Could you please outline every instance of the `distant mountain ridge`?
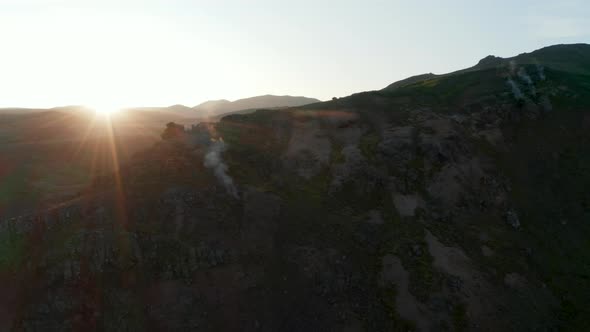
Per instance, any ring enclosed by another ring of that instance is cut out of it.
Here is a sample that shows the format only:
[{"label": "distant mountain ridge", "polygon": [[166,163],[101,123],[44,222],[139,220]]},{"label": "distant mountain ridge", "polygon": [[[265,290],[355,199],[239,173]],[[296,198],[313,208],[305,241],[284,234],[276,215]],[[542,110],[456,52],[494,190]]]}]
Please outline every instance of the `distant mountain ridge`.
[{"label": "distant mountain ridge", "polygon": [[233,102],[229,102],[231,101],[224,99],[220,99],[222,100],[210,100],[202,103],[194,107],[192,109],[209,112],[214,111],[222,107],[226,107]]},{"label": "distant mountain ridge", "polygon": [[[178,104],[166,107],[136,107],[124,108],[128,111],[159,112],[166,114],[171,114],[185,118],[195,118],[216,117],[220,115],[234,112],[260,109],[264,108],[269,109],[273,109],[287,107],[297,107],[320,102],[318,99],[301,96],[292,96],[286,95],[282,96],[272,95],[263,95],[230,101],[225,99],[217,100],[210,100],[193,107]],[[78,111],[83,110],[88,111],[89,107],[79,106],[65,106],[48,109],[10,108],[0,108],[0,113],[6,114],[13,113],[25,113],[44,112],[49,110],[64,111]]]},{"label": "distant mountain ridge", "polygon": [[232,102],[224,99],[207,101],[192,108],[200,113],[205,113],[210,116],[214,116],[237,111],[261,108],[297,107],[319,102],[321,100],[300,96],[292,96],[286,95],[282,96],[272,95],[264,95],[262,96],[258,96],[236,100]]}]

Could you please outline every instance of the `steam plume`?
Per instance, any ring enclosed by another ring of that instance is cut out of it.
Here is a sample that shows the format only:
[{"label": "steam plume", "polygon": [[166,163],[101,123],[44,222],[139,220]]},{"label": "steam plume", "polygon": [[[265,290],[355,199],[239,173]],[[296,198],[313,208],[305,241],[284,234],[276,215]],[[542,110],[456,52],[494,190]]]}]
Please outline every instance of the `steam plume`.
[{"label": "steam plume", "polygon": [[527,73],[525,69],[521,67],[518,72],[518,76],[529,85],[532,85],[533,83],[532,79],[530,77]]},{"label": "steam plume", "polygon": [[517,66],[516,61],[512,60],[509,62],[509,66],[510,74],[513,75],[514,75]]},{"label": "steam plume", "polygon": [[521,80],[525,82],[528,86],[532,95],[536,95],[536,90],[533,82],[531,78],[528,74],[525,69],[521,67],[518,71],[518,75]]},{"label": "steam plume", "polygon": [[514,98],[518,100],[522,100],[524,97],[524,96],[517,84],[511,79],[508,79],[507,83],[510,87],[514,96]]},{"label": "steam plume", "polygon": [[223,162],[221,154],[225,151],[227,147],[222,139],[212,141],[205,156],[204,162],[204,166],[213,170],[214,173],[217,178],[224,186],[230,195],[238,199],[238,194],[232,178],[227,174],[227,165]]},{"label": "steam plume", "polygon": [[544,81],[546,78],[544,70],[544,67],[541,65],[538,64],[536,65],[539,78]]}]

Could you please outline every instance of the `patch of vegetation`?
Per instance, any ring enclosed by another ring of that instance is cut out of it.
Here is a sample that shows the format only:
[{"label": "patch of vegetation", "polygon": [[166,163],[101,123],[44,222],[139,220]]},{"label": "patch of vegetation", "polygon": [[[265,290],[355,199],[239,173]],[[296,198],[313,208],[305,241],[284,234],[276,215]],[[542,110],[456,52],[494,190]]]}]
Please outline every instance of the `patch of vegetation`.
[{"label": "patch of vegetation", "polygon": [[332,164],[338,164],[343,163],[347,160],[342,152],[343,147],[342,145],[337,143],[332,140],[332,149],[331,153],[330,160]]},{"label": "patch of vegetation", "polygon": [[25,253],[25,238],[21,235],[17,235],[11,232],[2,232],[0,235],[0,270],[11,270],[17,268],[22,263]]},{"label": "patch of vegetation", "polygon": [[430,295],[442,289],[442,284],[443,276],[433,268],[433,258],[428,251],[428,247],[424,241],[424,230],[414,226],[416,222],[412,221],[407,222],[403,222],[405,236],[400,240],[400,244],[397,250],[397,256],[401,259],[404,266],[408,271],[410,275],[408,288],[413,295],[422,302],[426,302],[430,297]]},{"label": "patch of vegetation", "polygon": [[401,260],[404,268],[410,273],[408,289],[415,297],[421,301],[427,301],[431,294],[441,290],[443,277],[439,272],[434,269],[433,262],[433,258],[430,254],[427,245],[424,241],[425,234],[423,225],[413,220],[401,220],[395,211],[392,202],[391,205],[386,204],[383,210],[383,214],[386,221],[381,230],[382,238],[381,246],[379,250],[380,255],[385,255],[393,252]]},{"label": "patch of vegetation", "polygon": [[317,207],[324,206],[327,198],[327,194],[330,177],[329,169],[326,167],[308,180],[305,179],[293,174],[291,177],[287,178],[285,184],[284,183],[285,190],[279,192],[289,201],[293,200],[296,201],[304,201],[312,206]]},{"label": "patch of vegetation", "polygon": [[36,193],[30,190],[27,182],[30,175],[31,165],[21,164],[14,168],[13,171],[0,177],[0,205],[17,204],[19,200],[35,201],[38,198]]},{"label": "patch of vegetation", "polygon": [[414,322],[401,318],[397,312],[396,307],[396,303],[397,291],[395,286],[392,286],[381,289],[379,296],[380,301],[393,325],[393,331],[398,331],[402,332],[411,331],[416,331],[417,329],[416,325]]},{"label": "patch of vegetation", "polygon": [[361,152],[366,159],[370,161],[374,161],[376,157],[377,152],[377,148],[380,141],[380,138],[378,134],[373,132],[366,135],[362,136],[358,145]]},{"label": "patch of vegetation", "polygon": [[460,303],[456,305],[453,308],[451,315],[452,322],[454,331],[459,332],[465,331],[467,329],[468,325],[467,315],[466,311],[466,307],[464,303]]},{"label": "patch of vegetation", "polygon": [[356,174],[354,180],[349,180],[342,184],[340,189],[332,193],[330,200],[330,206],[335,210],[340,210],[345,209],[356,215],[364,214],[371,210],[380,210],[391,203],[391,197],[384,183],[377,182],[370,178],[369,174]]},{"label": "patch of vegetation", "polygon": [[416,157],[408,162],[408,167],[412,169],[414,169],[420,172],[423,172],[424,170],[424,157],[421,155],[417,155]]},{"label": "patch of vegetation", "polygon": [[500,154],[497,148],[489,142],[489,141],[482,137],[478,137],[480,138],[473,139],[472,142],[479,153],[490,158],[495,161],[496,160],[500,157]]},{"label": "patch of vegetation", "polygon": [[590,75],[577,73],[565,72],[548,69],[546,73],[548,81],[546,89],[551,93],[551,102],[555,109],[556,108],[573,111],[584,111],[590,104]]},{"label": "patch of vegetation", "polygon": [[396,302],[397,292],[396,288],[393,284],[392,286],[388,287],[382,289],[380,298],[383,305],[386,308],[387,312],[391,319],[394,319],[398,318],[396,307]]}]

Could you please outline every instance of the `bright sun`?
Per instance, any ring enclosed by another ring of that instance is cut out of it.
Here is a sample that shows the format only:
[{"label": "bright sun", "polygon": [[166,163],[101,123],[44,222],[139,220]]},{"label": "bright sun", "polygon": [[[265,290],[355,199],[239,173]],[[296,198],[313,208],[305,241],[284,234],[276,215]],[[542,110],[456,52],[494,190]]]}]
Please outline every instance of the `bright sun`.
[{"label": "bright sun", "polygon": [[97,114],[103,115],[107,115],[107,116],[117,112],[122,108],[119,107],[114,105],[104,104],[98,104],[100,105],[95,105],[91,107]]}]

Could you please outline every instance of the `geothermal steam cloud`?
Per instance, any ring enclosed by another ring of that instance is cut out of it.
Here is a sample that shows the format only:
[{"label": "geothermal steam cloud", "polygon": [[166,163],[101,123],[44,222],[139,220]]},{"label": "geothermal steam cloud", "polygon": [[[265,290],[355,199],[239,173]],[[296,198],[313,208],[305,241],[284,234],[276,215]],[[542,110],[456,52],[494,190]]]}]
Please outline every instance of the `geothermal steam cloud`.
[{"label": "geothermal steam cloud", "polygon": [[535,96],[536,94],[536,90],[533,81],[524,68],[521,67],[518,72],[518,74],[519,78],[527,84],[532,95]]},{"label": "geothermal steam cloud", "polygon": [[514,96],[515,99],[520,100],[524,99],[524,96],[517,84],[511,79],[508,79],[507,83],[510,87]]},{"label": "geothermal steam cloud", "polygon": [[544,71],[544,67],[538,64],[535,66],[537,67],[538,75],[540,79],[540,80],[544,81],[546,78]]},{"label": "geothermal steam cloud", "polygon": [[204,162],[204,166],[207,168],[212,169],[214,173],[217,178],[224,186],[230,195],[234,196],[236,198],[238,197],[237,190],[234,184],[233,180],[227,173],[228,166],[223,162],[221,154],[226,150],[226,145],[222,139],[212,141],[205,156]]}]

